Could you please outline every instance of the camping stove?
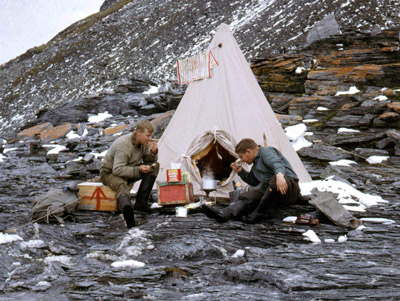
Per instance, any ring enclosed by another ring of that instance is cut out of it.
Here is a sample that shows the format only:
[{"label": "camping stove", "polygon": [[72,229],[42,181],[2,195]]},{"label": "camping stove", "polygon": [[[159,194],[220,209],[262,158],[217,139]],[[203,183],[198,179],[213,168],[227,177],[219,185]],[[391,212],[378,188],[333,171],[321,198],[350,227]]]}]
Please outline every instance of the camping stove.
[{"label": "camping stove", "polygon": [[202,181],[201,190],[205,192],[206,194],[206,201],[210,202],[209,195],[211,192],[216,191],[217,187],[217,180],[209,179],[202,179]]}]

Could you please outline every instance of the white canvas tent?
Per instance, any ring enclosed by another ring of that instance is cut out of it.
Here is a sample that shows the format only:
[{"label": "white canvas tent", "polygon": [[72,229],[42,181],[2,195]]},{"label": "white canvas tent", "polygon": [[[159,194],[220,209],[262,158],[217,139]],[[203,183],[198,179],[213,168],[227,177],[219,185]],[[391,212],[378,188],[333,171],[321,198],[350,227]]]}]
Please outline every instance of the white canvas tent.
[{"label": "white canvas tent", "polygon": [[[208,48],[212,51],[219,65],[212,70],[212,77],[190,83],[174,115],[159,142],[159,153],[160,171],[157,181],[166,181],[166,170],[171,168],[171,162],[183,162],[183,171],[187,170],[194,156],[200,149],[218,141],[220,146],[225,143],[224,147],[230,155],[234,156],[234,148],[237,142],[244,138],[251,138],[263,146],[263,133],[266,134],[268,145],[278,148],[291,163],[301,182],[309,182],[311,178],[290,143],[262,91],[248,63],[243,55],[230,30],[226,24],[221,24]],[[233,172],[226,181],[217,191],[217,197],[228,197],[228,193],[232,188]],[[191,176],[194,187],[195,194],[200,194],[201,176],[195,173],[195,169],[191,169]]]}]

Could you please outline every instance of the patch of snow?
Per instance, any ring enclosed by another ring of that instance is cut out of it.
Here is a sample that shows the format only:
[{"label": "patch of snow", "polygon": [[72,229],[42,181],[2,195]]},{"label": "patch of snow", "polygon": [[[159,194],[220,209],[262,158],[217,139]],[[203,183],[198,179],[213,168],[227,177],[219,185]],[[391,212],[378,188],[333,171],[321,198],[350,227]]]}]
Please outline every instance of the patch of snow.
[{"label": "patch of snow", "polygon": [[105,157],[105,156],[107,152],[107,150],[106,150],[101,153],[89,153],[95,156],[97,158],[101,157]]},{"label": "patch of snow", "polygon": [[76,132],[72,130],[73,131],[68,132],[66,136],[68,138],[66,139],[71,139],[80,138],[80,137]]},{"label": "patch of snow", "polygon": [[235,258],[243,257],[245,253],[245,251],[240,249],[238,250],[230,257]]},{"label": "patch of snow", "polygon": [[333,162],[329,162],[330,165],[339,166],[351,166],[351,164],[358,164],[354,161],[345,159],[343,159]]},{"label": "patch of snow", "polygon": [[337,133],[348,132],[360,132],[359,130],[344,128],[339,128],[337,132]]},{"label": "patch of snow", "polygon": [[103,251],[93,251],[89,253],[84,257],[89,258],[97,259],[101,260],[116,261],[118,260],[118,258],[117,256],[108,254]]},{"label": "patch of snow", "polygon": [[289,217],[285,217],[283,220],[283,222],[286,222],[295,223],[295,222],[297,218],[296,216],[287,216]]},{"label": "patch of snow", "polygon": [[112,115],[107,112],[109,111],[107,111],[103,113],[99,113],[96,115],[89,114],[88,121],[88,122],[93,123],[101,122],[102,121],[110,117],[112,117]]},{"label": "patch of snow", "polygon": [[43,145],[43,147],[48,148],[53,148],[47,152],[47,155],[52,154],[57,154],[61,151],[67,150],[67,148],[65,146],[53,144],[45,144],[47,145]]},{"label": "patch of snow", "polygon": [[378,95],[380,96],[375,97],[374,100],[384,101],[388,99],[387,97],[383,95]]},{"label": "patch of snow", "polygon": [[293,126],[286,127],[285,130],[287,136],[291,142],[293,148],[297,151],[302,148],[304,147],[308,147],[312,145],[313,144],[304,138],[305,132],[307,128],[305,124],[301,123]]},{"label": "patch of snow", "polygon": [[129,257],[136,257],[142,254],[144,249],[146,249],[148,244],[150,243],[148,239],[145,237],[146,233],[145,231],[135,228],[130,230],[129,230],[127,235],[125,235],[119,246],[118,246],[116,250],[122,254],[122,259],[124,259],[128,256]]},{"label": "patch of snow", "polygon": [[23,240],[19,235],[11,234],[4,233],[0,232],[0,244],[3,244],[15,241],[22,240]]},{"label": "patch of snow", "polygon": [[355,206],[343,205],[344,208],[349,211],[358,212],[365,212],[366,210],[365,211],[365,206],[361,204],[357,206]]},{"label": "patch of snow", "polygon": [[364,222],[377,223],[387,224],[391,224],[395,223],[395,221],[390,219],[382,218],[361,218],[360,220]]},{"label": "patch of snow", "polygon": [[145,263],[133,260],[127,260],[123,261],[117,261],[112,263],[111,266],[117,268],[137,268],[144,267],[145,265]]},{"label": "patch of snow", "polygon": [[307,140],[303,137],[301,137],[296,140],[296,141],[291,142],[291,144],[293,147],[295,151],[297,151],[304,147],[309,147],[313,144],[311,142]]},{"label": "patch of snow", "polygon": [[321,241],[314,231],[313,230],[309,230],[301,235],[305,236],[305,239],[310,241],[314,243],[321,243]]},{"label": "patch of snow", "polygon": [[3,150],[3,154],[7,154],[6,153],[11,151],[18,150],[18,148],[8,148],[10,149],[5,149]]},{"label": "patch of snow", "polygon": [[23,249],[40,248],[45,247],[46,245],[43,240],[30,240],[25,242],[25,241],[20,243],[20,247]]},{"label": "patch of snow", "polygon": [[294,141],[300,137],[303,136],[306,130],[306,125],[302,123],[293,126],[289,126],[285,128],[286,136],[290,139],[288,140]]},{"label": "patch of snow", "polygon": [[49,256],[44,259],[44,262],[48,264],[55,261],[62,263],[66,265],[72,265],[71,258],[71,257],[65,255],[61,255],[57,256],[56,255],[52,256]]},{"label": "patch of snow", "polygon": [[159,87],[155,86],[150,86],[150,87],[147,91],[143,92],[143,94],[150,95],[150,94],[154,94],[159,92]]},{"label": "patch of snow", "polygon": [[387,156],[371,156],[366,159],[366,161],[370,164],[375,164],[382,163],[382,162],[387,160],[391,157]]},{"label": "patch of snow", "polygon": [[317,110],[320,111],[325,111],[330,110],[328,108],[324,107],[318,107]]},{"label": "patch of snow", "polygon": [[311,190],[316,188],[320,191],[327,191],[338,195],[337,197],[338,199],[343,198],[352,199],[353,197],[358,199],[358,203],[359,203],[367,207],[375,206],[381,203],[386,203],[389,201],[383,200],[380,196],[376,196],[363,193],[359,191],[352,186],[343,182],[333,180],[321,180],[304,183],[300,183],[301,193],[303,196],[307,195],[311,195]]},{"label": "patch of snow", "polygon": [[344,242],[348,240],[347,235],[342,235],[344,236],[340,236],[338,239],[338,242],[341,242],[339,243]]},{"label": "patch of snow", "polygon": [[304,70],[306,69],[303,67],[297,67],[295,71],[296,74],[301,74],[303,71]]},{"label": "patch of snow", "polygon": [[350,87],[349,91],[338,91],[335,95],[335,96],[346,95],[352,95],[357,93],[361,91],[356,88],[358,87],[353,86],[351,87]]},{"label": "patch of snow", "polygon": [[354,199],[345,198],[341,198],[337,201],[341,204],[357,204],[359,203],[353,200]]},{"label": "patch of snow", "polygon": [[51,284],[49,282],[45,281],[40,281],[34,286],[36,287],[47,288],[51,287]]},{"label": "patch of snow", "polygon": [[333,239],[325,239],[324,242],[329,243],[333,243],[336,241]]},{"label": "patch of snow", "polygon": [[303,120],[303,123],[314,123],[320,121],[317,119],[307,119]]}]

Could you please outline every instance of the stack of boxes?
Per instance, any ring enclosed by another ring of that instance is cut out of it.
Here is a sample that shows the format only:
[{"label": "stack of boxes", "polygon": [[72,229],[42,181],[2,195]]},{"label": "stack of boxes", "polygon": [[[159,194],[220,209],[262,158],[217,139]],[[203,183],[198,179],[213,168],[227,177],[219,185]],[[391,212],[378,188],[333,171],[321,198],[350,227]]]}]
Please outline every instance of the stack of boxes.
[{"label": "stack of boxes", "polygon": [[193,189],[192,185],[190,181],[190,174],[187,172],[181,173],[181,169],[171,169],[166,171],[167,173],[167,182],[157,182],[158,204],[162,206],[165,205],[185,205],[194,202]]}]

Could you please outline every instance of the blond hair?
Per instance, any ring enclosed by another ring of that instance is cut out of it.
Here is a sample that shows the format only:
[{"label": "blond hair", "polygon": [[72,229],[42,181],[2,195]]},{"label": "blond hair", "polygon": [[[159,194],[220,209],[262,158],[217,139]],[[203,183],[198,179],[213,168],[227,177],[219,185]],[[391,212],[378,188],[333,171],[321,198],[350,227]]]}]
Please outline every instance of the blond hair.
[{"label": "blond hair", "polygon": [[152,124],[147,120],[142,120],[136,124],[136,131],[145,132],[143,131],[147,129],[150,133],[152,133],[154,132],[154,128]]}]

